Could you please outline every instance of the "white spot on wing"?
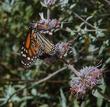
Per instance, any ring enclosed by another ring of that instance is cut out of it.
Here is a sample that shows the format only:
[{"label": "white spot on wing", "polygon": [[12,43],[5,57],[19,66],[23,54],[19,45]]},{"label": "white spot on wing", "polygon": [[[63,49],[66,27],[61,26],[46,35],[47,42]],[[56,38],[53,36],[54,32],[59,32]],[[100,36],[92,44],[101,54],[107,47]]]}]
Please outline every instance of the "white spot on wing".
[{"label": "white spot on wing", "polygon": [[28,60],[30,60],[30,57],[27,57]]},{"label": "white spot on wing", "polygon": [[22,54],[23,57],[26,57],[26,54]]}]

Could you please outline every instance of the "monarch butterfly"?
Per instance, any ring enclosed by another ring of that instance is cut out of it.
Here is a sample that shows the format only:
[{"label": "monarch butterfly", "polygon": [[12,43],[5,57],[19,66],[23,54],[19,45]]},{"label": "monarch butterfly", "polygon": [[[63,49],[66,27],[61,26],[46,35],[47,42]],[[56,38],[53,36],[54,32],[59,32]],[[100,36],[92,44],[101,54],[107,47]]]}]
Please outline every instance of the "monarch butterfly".
[{"label": "monarch butterfly", "polygon": [[23,43],[23,44],[21,48],[21,53],[20,51],[21,55],[21,62],[24,67],[24,68],[28,68],[29,67],[35,62],[38,57],[44,54],[51,55],[53,55],[55,52],[55,48],[54,44],[50,41],[41,33],[35,29],[30,29],[30,30],[27,34],[26,39]]}]

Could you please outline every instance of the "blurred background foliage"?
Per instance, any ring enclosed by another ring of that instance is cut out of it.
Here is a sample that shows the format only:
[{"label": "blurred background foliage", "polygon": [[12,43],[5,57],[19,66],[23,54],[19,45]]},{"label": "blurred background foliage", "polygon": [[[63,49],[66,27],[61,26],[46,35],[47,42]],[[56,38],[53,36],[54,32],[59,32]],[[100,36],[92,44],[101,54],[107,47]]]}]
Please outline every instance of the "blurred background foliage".
[{"label": "blurred background foliage", "polygon": [[[54,32],[54,43],[61,41],[68,41],[78,36],[78,39],[73,43],[72,47],[73,51],[72,56],[71,54],[67,55],[66,59],[71,61],[78,70],[84,66],[91,65],[96,66],[102,59],[102,66],[105,70],[104,76],[105,84],[102,86],[105,91],[105,99],[97,95],[93,96],[92,94],[87,95],[83,101],[78,101],[73,97],[75,96],[70,95],[69,86],[69,82],[71,73],[67,70],[58,74],[52,78],[45,82],[36,86],[34,86],[29,89],[25,88],[25,89],[17,93],[14,92],[26,86],[34,85],[35,81],[28,82],[28,80],[37,80],[41,79],[45,77],[49,74],[65,66],[61,61],[57,61],[51,64],[47,64],[42,60],[37,60],[35,64],[28,70],[24,71],[21,67],[19,59],[19,51],[21,44],[22,38],[25,38],[26,34],[28,31],[28,27],[29,23],[33,21],[38,21],[40,18],[38,13],[43,12],[46,19],[46,13],[47,9],[41,5],[40,0],[1,0],[0,3],[0,106],[7,107],[80,107],[80,102],[81,102],[81,107],[110,107],[109,100],[110,102],[110,75],[109,71],[110,67],[110,1],[108,0],[58,0],[51,10],[51,18],[56,18],[62,21],[62,25],[62,28]],[[16,93],[12,97],[10,97],[13,93]],[[64,22],[69,22],[67,23],[63,23]]]}]

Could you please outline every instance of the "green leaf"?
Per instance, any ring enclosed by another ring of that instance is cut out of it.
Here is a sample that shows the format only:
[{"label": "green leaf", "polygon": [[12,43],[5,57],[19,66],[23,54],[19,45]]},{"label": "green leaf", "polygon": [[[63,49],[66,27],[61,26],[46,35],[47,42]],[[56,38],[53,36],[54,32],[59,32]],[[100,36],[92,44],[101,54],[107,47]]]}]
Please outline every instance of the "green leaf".
[{"label": "green leaf", "polygon": [[60,93],[61,99],[60,101],[61,107],[67,107],[67,106],[66,102],[67,104],[66,98],[62,89],[60,89]]},{"label": "green leaf", "polygon": [[38,106],[41,107],[50,107],[46,104],[42,104],[44,105]]}]

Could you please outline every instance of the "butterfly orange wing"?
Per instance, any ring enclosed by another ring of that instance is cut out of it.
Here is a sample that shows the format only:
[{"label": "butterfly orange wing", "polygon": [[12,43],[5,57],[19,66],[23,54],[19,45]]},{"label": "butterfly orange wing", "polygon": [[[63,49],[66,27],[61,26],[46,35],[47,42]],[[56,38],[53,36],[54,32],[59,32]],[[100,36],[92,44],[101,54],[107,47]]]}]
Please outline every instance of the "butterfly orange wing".
[{"label": "butterfly orange wing", "polygon": [[35,63],[35,61],[38,57],[38,56],[42,54],[41,46],[40,45],[36,39],[36,35],[35,32],[29,31],[26,37],[26,39],[23,43],[22,47],[21,48],[21,62],[24,67],[27,68],[31,66],[34,61]]}]

